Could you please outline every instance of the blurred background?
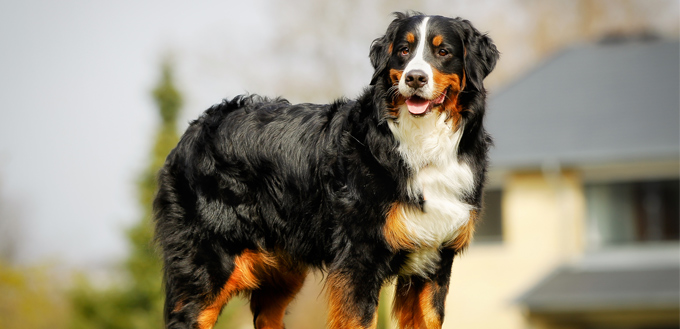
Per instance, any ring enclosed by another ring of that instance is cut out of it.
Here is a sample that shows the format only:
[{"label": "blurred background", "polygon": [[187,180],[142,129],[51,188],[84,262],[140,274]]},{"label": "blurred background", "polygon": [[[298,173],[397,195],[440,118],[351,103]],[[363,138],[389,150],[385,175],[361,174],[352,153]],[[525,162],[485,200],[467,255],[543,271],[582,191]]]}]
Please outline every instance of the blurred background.
[{"label": "blurred background", "polygon": [[[368,83],[373,70],[367,58],[370,43],[383,34],[395,11],[413,10],[467,19],[493,39],[503,56],[486,82],[490,94],[486,125],[494,138],[484,218],[471,248],[455,262],[444,328],[560,328],[663,329],[680,327],[679,165],[680,147],[679,65],[680,5],[678,1],[646,0],[364,1],[321,2],[308,0],[270,1],[63,1],[27,0],[0,2],[0,284],[0,328],[161,328],[161,270],[152,244],[149,205],[155,187],[154,174],[190,120],[216,102],[246,92],[285,97],[294,102],[326,103],[340,96],[356,97]],[[320,275],[310,276],[285,321],[290,328],[323,328],[325,310]],[[239,299],[224,309],[218,328],[252,328],[249,311]],[[381,303],[380,328],[394,327],[389,316],[389,286]]]}]

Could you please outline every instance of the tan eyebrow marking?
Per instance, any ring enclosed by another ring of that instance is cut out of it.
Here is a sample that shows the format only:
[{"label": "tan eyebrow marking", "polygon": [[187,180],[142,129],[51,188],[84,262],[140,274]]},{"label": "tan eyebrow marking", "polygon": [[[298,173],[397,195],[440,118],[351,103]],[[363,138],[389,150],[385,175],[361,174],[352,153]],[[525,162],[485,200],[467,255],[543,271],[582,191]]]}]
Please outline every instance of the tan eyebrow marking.
[{"label": "tan eyebrow marking", "polygon": [[438,35],[433,38],[432,43],[435,47],[437,47],[441,45],[443,41],[443,37],[440,35]]},{"label": "tan eyebrow marking", "polygon": [[409,32],[408,34],[407,32],[406,38],[409,43],[413,43],[415,40],[415,35],[413,33]]}]

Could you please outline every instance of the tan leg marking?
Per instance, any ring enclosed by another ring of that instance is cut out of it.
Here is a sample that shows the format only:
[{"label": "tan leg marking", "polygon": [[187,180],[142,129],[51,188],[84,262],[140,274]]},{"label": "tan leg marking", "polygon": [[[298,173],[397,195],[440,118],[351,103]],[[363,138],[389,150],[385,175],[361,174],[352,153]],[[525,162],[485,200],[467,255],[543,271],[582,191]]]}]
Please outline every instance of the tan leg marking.
[{"label": "tan leg marking", "polygon": [[329,274],[326,284],[328,291],[329,312],[328,313],[328,329],[375,329],[377,326],[377,306],[371,322],[368,327],[364,326],[360,317],[361,312],[356,307],[355,302],[350,296],[350,292],[347,287],[349,286],[349,281],[345,276],[335,273]]},{"label": "tan leg marking", "polygon": [[280,329],[284,328],[283,320],[288,304],[291,302],[302,287],[307,274],[307,270],[296,270],[280,269],[282,270],[270,273],[263,281],[258,289],[252,292],[251,296],[250,305],[251,309],[256,317],[255,322],[256,329]]},{"label": "tan leg marking", "polygon": [[441,328],[442,322],[439,314],[433,305],[434,288],[435,283],[429,282],[420,283],[411,285],[410,283],[400,281],[397,285],[395,293],[395,298],[393,308],[393,315],[399,323],[399,328],[404,329],[426,329]]},{"label": "tan leg marking", "polygon": [[198,316],[199,329],[209,329],[213,327],[222,309],[230,299],[238,293],[245,292],[255,289],[260,285],[260,277],[267,267],[271,267],[276,264],[276,260],[271,256],[264,253],[247,250],[235,258],[235,266],[231,275],[219,293],[212,302],[205,306]]}]

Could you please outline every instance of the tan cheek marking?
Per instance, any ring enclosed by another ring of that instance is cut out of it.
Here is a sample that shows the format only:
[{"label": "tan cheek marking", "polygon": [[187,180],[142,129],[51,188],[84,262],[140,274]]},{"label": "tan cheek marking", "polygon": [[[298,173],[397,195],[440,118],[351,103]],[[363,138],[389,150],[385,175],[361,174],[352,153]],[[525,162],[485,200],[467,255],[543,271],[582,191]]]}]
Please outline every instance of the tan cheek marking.
[{"label": "tan cheek marking", "polygon": [[445,74],[433,68],[433,77],[435,85],[435,94],[439,95],[449,89],[448,95],[444,101],[442,108],[446,111],[448,117],[453,119],[455,124],[458,124],[460,117],[461,108],[458,104],[457,99],[459,93],[461,89],[461,78],[456,74]]},{"label": "tan cheek marking", "polygon": [[405,206],[399,203],[394,203],[387,213],[385,226],[383,228],[383,233],[388,244],[396,250],[416,250],[416,243],[411,239],[411,235],[406,226],[404,215],[404,208]]},{"label": "tan cheek marking", "polygon": [[392,82],[392,84],[396,86],[398,84],[403,73],[403,71],[402,70],[390,69],[390,78]]},{"label": "tan cheek marking", "polygon": [[391,54],[393,50],[393,45],[394,44],[390,43],[388,49],[388,54]]},{"label": "tan cheek marking", "polygon": [[[403,98],[400,93],[396,92],[395,94],[391,94],[393,97],[389,100],[391,100],[391,105],[388,109],[391,116],[398,117],[399,112],[398,107],[404,102]],[[393,86],[397,86],[401,78],[403,71],[394,69],[390,69],[389,74]]]},{"label": "tan cheek marking", "polygon": [[435,92],[440,93],[448,88],[452,91],[459,92],[461,85],[460,86],[461,81],[460,77],[456,74],[446,74],[439,71],[433,67],[433,77],[435,84],[436,88]]},{"label": "tan cheek marking", "polygon": [[440,35],[438,35],[433,38],[432,43],[435,47],[437,47],[441,45],[443,41],[443,37]]}]

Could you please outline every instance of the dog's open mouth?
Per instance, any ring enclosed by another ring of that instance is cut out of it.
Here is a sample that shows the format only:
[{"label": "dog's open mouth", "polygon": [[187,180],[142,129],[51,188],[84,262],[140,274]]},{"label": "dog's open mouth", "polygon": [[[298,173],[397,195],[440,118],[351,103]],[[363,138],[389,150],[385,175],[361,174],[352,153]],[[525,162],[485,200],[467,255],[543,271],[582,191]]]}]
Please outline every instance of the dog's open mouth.
[{"label": "dog's open mouth", "polygon": [[405,102],[410,113],[417,116],[424,115],[428,113],[433,107],[439,105],[443,103],[447,92],[443,92],[440,96],[433,100],[428,100],[419,96],[414,95],[408,98]]}]

